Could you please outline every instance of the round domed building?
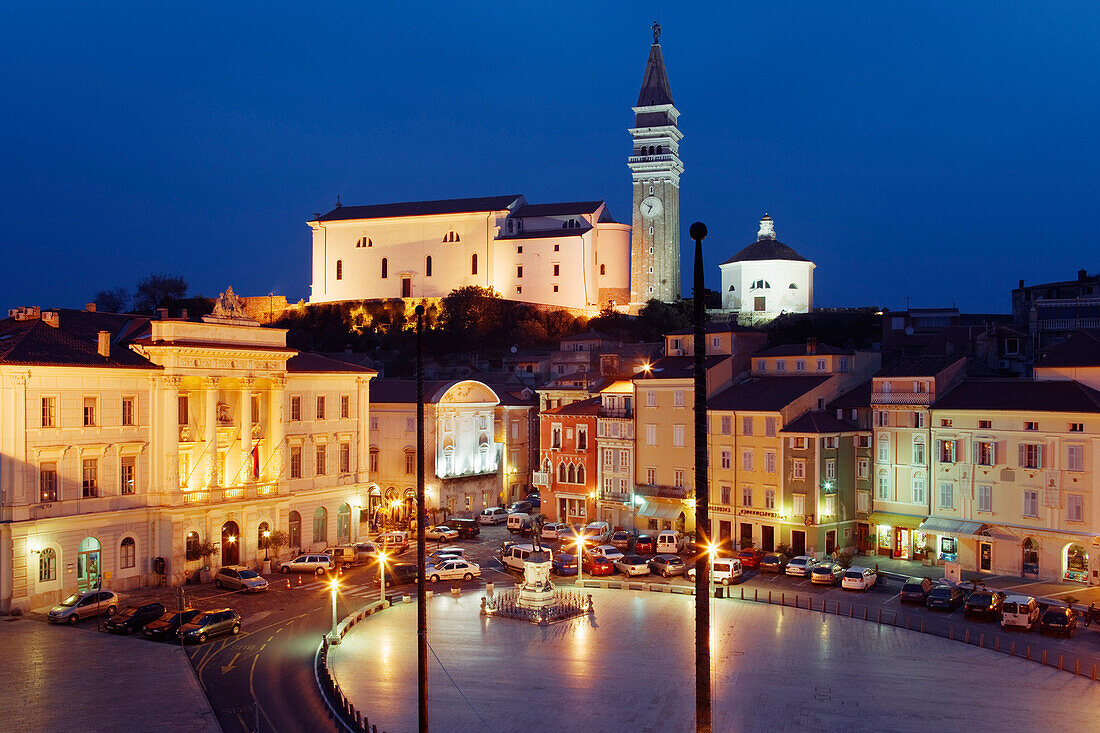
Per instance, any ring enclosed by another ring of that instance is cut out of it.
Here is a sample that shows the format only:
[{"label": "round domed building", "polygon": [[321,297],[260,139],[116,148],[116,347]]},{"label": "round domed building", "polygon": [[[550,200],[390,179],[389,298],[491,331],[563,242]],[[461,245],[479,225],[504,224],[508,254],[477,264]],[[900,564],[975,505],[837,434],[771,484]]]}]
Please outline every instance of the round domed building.
[{"label": "round domed building", "polygon": [[757,240],[720,265],[721,275],[722,309],[739,313],[739,320],[751,320],[755,322],[770,320],[783,313],[809,313],[813,306],[813,271],[816,265],[776,239],[773,219],[766,214],[761,220]]}]

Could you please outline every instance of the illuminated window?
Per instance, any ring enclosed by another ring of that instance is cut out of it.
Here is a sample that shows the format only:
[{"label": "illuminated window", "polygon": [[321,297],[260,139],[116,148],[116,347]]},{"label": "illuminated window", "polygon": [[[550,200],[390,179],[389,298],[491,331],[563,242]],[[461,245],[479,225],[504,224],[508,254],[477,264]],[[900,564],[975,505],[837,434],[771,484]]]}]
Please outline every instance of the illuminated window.
[{"label": "illuminated window", "polygon": [[121,541],[119,558],[120,564],[120,568],[134,568],[136,565],[136,543],[133,537],[126,537]]},{"label": "illuminated window", "polygon": [[471,274],[476,275],[478,271],[478,261],[477,254],[475,253],[471,255]]},{"label": "illuminated window", "polygon": [[342,260],[336,260],[336,280],[342,280]]}]

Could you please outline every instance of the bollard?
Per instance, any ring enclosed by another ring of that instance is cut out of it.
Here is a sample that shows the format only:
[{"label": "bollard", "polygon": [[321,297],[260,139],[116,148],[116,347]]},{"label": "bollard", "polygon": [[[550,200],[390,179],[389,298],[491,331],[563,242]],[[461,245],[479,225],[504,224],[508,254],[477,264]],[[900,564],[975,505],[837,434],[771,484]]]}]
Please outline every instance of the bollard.
[{"label": "bollard", "polygon": [[362,720],[360,711],[356,710],[355,715],[356,727],[362,727]]},{"label": "bollard", "polygon": [[744,586],[742,586],[740,590],[740,599],[743,600],[745,599],[744,592]]},{"label": "bollard", "polygon": [[461,591],[461,587],[452,587],[451,590],[451,594],[456,597],[460,595]]},{"label": "bollard", "polygon": [[494,592],[494,583],[490,581],[486,583],[486,594],[490,597],[492,597]]},{"label": "bollard", "polygon": [[772,592],[769,588],[768,595],[768,605],[772,604]]},{"label": "bollard", "polygon": [[964,636],[964,644],[968,644],[969,642],[970,631],[971,630],[967,629]]},{"label": "bollard", "polygon": [[1047,650],[1044,649],[1042,652],[1041,663],[1044,666],[1048,665],[1047,664]]},{"label": "bollard", "polygon": [[1063,663],[1063,659],[1064,655],[1060,654],[1059,656],[1058,665],[1059,670],[1064,670]]},{"label": "bollard", "polygon": [[430,600],[433,596],[434,595],[434,591],[430,589],[429,589],[424,592],[426,593],[425,594],[426,600]]},{"label": "bollard", "polygon": [[1095,663],[1092,668],[1092,670],[1091,677],[1092,681],[1097,681],[1097,666]]},{"label": "bollard", "polygon": [[998,652],[1000,651],[1000,640],[999,636],[995,638],[995,648],[994,650]]},{"label": "bollard", "polygon": [[950,627],[949,625],[949,637],[947,637],[951,640],[954,640],[954,629],[952,624]]},{"label": "bollard", "polygon": [[892,624],[895,627],[897,627],[898,616],[897,612],[895,612]]},{"label": "bollard", "polygon": [[925,621],[923,618],[921,621],[921,633],[925,633]]},{"label": "bollard", "polygon": [[979,637],[979,646],[980,648],[984,648],[984,633],[981,633]]},{"label": "bollard", "polygon": [[866,606],[864,609],[864,619],[865,621],[868,620],[868,610],[869,610]]},{"label": "bollard", "polygon": [[878,623],[881,624],[882,622],[882,609],[879,609],[878,614]]},{"label": "bollard", "polygon": [[1026,645],[1026,657],[1025,657],[1029,662],[1031,658],[1030,655],[1030,645]]},{"label": "bollard", "polygon": [[754,602],[757,601],[758,601],[758,589],[754,589]]},{"label": "bollard", "polygon": [[854,611],[854,606],[850,605],[849,616],[851,618],[853,617]]},{"label": "bollard", "polygon": [[909,630],[910,628],[910,624],[911,618],[909,617],[907,617],[906,629]]},{"label": "bollard", "polygon": [[[784,592],[782,593],[781,594],[781,605],[785,607],[785,592]],[[770,595],[770,590],[769,593]]]},{"label": "bollard", "polygon": [[1078,658],[1075,663],[1075,667],[1074,672],[1075,676],[1080,674],[1080,659]]},{"label": "bollard", "polygon": [[840,603],[838,600],[836,603],[836,607],[835,611],[836,615],[840,616]]},{"label": "bollard", "polygon": [[1014,639],[1011,643],[1009,652],[1011,656],[1015,656],[1015,643]]},{"label": "bollard", "polygon": [[799,598],[797,594],[795,595],[794,604],[797,609],[799,606]]}]

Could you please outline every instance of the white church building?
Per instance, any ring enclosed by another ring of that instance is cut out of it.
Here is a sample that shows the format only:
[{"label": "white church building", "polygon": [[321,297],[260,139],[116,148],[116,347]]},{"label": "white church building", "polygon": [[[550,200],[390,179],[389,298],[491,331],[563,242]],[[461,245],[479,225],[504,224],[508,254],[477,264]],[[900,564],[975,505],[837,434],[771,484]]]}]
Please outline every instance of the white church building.
[{"label": "white church building", "polygon": [[739,314],[739,320],[768,321],[784,313],[807,313],[813,309],[813,271],[816,265],[799,254],[793,249],[777,240],[772,219],[767,213],[760,221],[757,241],[746,247],[720,265],[721,277],[722,309]]}]

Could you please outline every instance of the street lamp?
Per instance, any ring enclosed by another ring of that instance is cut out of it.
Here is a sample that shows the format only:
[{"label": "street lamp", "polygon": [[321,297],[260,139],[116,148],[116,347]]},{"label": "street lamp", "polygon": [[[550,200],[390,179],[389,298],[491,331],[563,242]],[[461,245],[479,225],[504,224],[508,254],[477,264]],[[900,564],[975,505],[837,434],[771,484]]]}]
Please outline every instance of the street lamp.
[{"label": "street lamp", "polygon": [[332,644],[339,644],[337,609],[337,595],[339,587],[338,583],[338,579],[334,577],[330,581],[330,586],[332,606],[332,629],[329,636],[329,642]]},{"label": "street lamp", "polygon": [[708,542],[706,549],[706,554],[708,559],[709,597],[714,597],[715,593],[714,580],[714,574],[713,570],[715,558],[717,554],[717,545],[712,542]]},{"label": "street lamp", "polygon": [[263,531],[263,535],[265,542],[265,557],[264,559],[266,563],[270,560],[269,555],[270,537],[272,533],[268,530]]},{"label": "street lamp", "polygon": [[636,487],[632,489],[632,497],[631,501],[632,509],[632,526],[634,535],[635,543],[637,542],[638,534],[636,522],[637,522],[637,507],[644,502],[644,498],[636,495]]},{"label": "street lamp", "polygon": [[378,562],[380,569],[380,575],[381,591],[380,600],[384,603],[386,598],[385,593],[385,573],[387,556],[385,552],[380,552],[378,558]]},{"label": "street lamp", "polygon": [[583,560],[584,538],[583,533],[582,533],[575,536],[575,543],[577,547],[577,579],[574,585],[583,585]]}]

